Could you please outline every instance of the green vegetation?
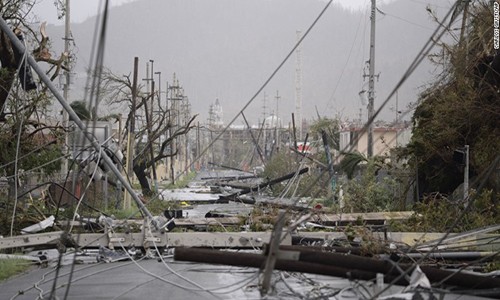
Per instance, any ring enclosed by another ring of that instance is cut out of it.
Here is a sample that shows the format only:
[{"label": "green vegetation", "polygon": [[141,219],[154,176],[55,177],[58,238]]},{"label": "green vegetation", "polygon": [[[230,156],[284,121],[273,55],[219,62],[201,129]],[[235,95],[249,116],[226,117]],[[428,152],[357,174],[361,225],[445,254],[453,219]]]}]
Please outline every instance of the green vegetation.
[{"label": "green vegetation", "polygon": [[376,172],[378,168],[376,161],[372,160],[368,160],[363,171],[361,177],[349,180],[343,185],[344,193],[344,212],[369,212],[392,211],[397,210],[400,202],[395,191],[398,185],[395,179],[391,177],[385,177],[382,179],[377,179]]},{"label": "green vegetation", "polygon": [[31,264],[27,261],[26,260],[14,259],[0,259],[0,281],[7,279],[15,275],[23,272],[29,268]]},{"label": "green vegetation", "polygon": [[87,109],[87,105],[85,101],[75,101],[70,104],[71,107],[79,118],[83,121],[88,121],[92,119],[90,111]]},{"label": "green vegetation", "polygon": [[340,136],[339,131],[340,127],[340,123],[339,119],[334,119],[326,117],[321,117],[310,125],[310,132],[312,137],[317,140],[322,140],[322,132],[324,131],[326,134],[326,139],[329,146],[332,150],[334,149],[339,150],[339,142]]},{"label": "green vegetation", "polygon": [[[450,195],[463,181],[463,166],[453,160],[453,150],[470,145],[470,173],[471,179],[486,171],[500,154],[500,128],[499,123],[500,101],[498,91],[500,87],[500,55],[496,54],[493,45],[493,18],[491,2],[487,1],[470,2],[469,25],[465,31],[460,33],[461,39],[454,45],[443,45],[441,52],[432,58],[444,70],[439,79],[422,93],[413,117],[414,128],[411,142],[405,153],[413,169],[418,169],[420,193],[431,193],[438,192]],[[487,186],[492,188],[499,185],[499,177],[498,172],[487,180]]]},{"label": "green vegetation", "polygon": [[427,197],[422,201],[416,204],[414,208],[415,215],[408,220],[403,222],[394,222],[390,225],[393,230],[402,231],[433,232],[446,232],[450,230],[457,233],[471,230],[494,224],[500,224],[500,216],[497,212],[500,210],[500,203],[496,203],[492,202],[491,198],[492,191],[490,190],[479,194],[467,210],[464,201],[453,201],[440,194],[435,194]]},{"label": "green vegetation", "polygon": [[[304,197],[312,197],[316,198],[327,197],[332,193],[331,188],[323,188],[328,186],[328,173],[309,165],[309,172],[298,177],[290,187],[287,184],[290,180],[272,186],[269,190],[271,195],[275,196],[279,196],[283,194],[287,197],[291,197],[292,195]],[[300,168],[304,168],[306,166],[298,163],[299,158],[298,154],[282,151],[273,156],[271,160],[267,162],[266,167],[262,175],[265,179],[274,179],[296,171]]]}]

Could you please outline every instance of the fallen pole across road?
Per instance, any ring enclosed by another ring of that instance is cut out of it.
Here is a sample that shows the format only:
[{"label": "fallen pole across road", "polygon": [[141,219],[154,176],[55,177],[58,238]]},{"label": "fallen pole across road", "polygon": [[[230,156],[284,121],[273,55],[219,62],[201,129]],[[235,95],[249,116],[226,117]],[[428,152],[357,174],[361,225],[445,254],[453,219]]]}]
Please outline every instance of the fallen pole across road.
[{"label": "fallen pole across road", "polygon": [[[287,259],[277,259],[275,269],[284,271],[301,272],[342,277],[351,279],[368,280],[376,279],[376,273],[383,273],[385,283],[393,282],[399,285],[407,285],[408,283],[405,278],[395,266],[395,262],[343,254],[322,252],[313,250],[303,249],[294,253],[284,254]],[[264,266],[266,256],[261,254],[244,253],[195,248],[176,248],[173,259],[188,261],[260,268]],[[421,268],[431,282],[449,286],[472,289],[494,289],[500,287],[500,278],[485,277],[422,266]],[[410,274],[415,266],[407,264],[399,264],[400,269]]]}]

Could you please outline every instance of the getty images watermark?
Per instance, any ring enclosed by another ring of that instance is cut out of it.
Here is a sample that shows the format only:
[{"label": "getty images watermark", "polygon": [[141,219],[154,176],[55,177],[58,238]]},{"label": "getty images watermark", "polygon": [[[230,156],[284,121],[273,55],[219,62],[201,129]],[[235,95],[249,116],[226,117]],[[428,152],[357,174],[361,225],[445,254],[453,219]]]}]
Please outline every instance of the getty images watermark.
[{"label": "getty images watermark", "polygon": [[496,1],[493,2],[493,6],[494,20],[493,18],[494,31],[493,35],[494,41],[494,49],[497,50],[500,48],[500,20],[499,16],[500,10],[500,4]]}]

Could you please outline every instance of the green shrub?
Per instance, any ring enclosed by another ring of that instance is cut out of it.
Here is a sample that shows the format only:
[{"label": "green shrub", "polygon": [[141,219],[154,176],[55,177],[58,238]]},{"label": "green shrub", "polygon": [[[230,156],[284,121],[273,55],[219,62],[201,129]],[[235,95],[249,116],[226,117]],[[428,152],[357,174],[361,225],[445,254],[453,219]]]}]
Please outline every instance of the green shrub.
[{"label": "green shrub", "polygon": [[[495,203],[490,199],[494,198],[491,190],[487,190],[476,196],[472,195],[470,198],[473,202],[467,210],[464,202],[458,201],[451,201],[446,197],[440,194],[436,194],[428,196],[414,206],[415,214],[409,219],[400,223],[394,223],[391,227],[401,230],[428,232],[446,232],[451,229],[451,232],[462,232],[500,223],[500,203]],[[452,227],[456,221],[456,225]]]}]

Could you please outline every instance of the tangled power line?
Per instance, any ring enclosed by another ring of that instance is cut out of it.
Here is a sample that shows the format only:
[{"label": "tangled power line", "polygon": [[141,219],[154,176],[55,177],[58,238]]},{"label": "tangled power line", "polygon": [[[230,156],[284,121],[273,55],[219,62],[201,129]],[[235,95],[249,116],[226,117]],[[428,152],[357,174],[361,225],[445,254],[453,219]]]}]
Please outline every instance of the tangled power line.
[{"label": "tangled power line", "polygon": [[[122,248],[131,260],[131,264],[135,265],[144,272],[151,276],[155,280],[159,280],[170,285],[176,286],[182,289],[197,292],[206,292],[215,298],[220,294],[231,292],[233,285],[214,288],[207,288],[186,277],[170,267],[156,244],[154,246],[156,253],[167,270],[164,274],[158,275],[147,270],[139,264],[140,261],[129,255],[124,245],[120,242]],[[92,273],[73,279],[73,274],[88,269],[86,268],[74,269],[75,263],[73,263],[70,271],[63,275],[68,275],[67,283],[57,285],[57,279],[64,274],[59,273],[61,266],[61,254],[57,268],[44,274],[40,280],[31,287],[40,291],[39,298],[41,299],[49,293],[52,300],[57,289],[65,287],[65,298],[68,297],[71,284],[77,281],[93,275]],[[392,91],[382,103],[379,108],[363,127],[361,133],[366,132],[369,126],[375,119],[401,86],[427,56],[434,46],[446,32],[446,28],[440,25],[434,32],[405,72]],[[224,133],[248,107],[264,89],[287,61],[306,37],[323,15],[333,1],[330,0],[304,34],[288,54],[263,84],[225,128],[224,128],[186,169],[190,167],[205,154],[216,141],[221,138]],[[102,67],[106,32],[106,24],[108,8],[107,0],[102,21],[102,29],[99,35],[97,51],[96,67],[97,71]],[[112,160],[102,149],[102,145],[95,140],[91,133],[83,135],[89,139],[98,153],[99,160],[102,159],[113,171],[114,165]],[[45,292],[39,288],[39,283],[45,280],[45,276],[55,272],[51,292]],[[92,81],[92,93],[90,98],[95,100],[95,106],[98,106],[99,84],[99,75]],[[291,190],[293,186],[299,179],[298,173],[300,169],[301,163],[299,163],[295,175],[286,187],[282,196],[290,192],[295,196],[296,192]],[[235,284],[234,288],[238,289],[257,278],[258,272],[254,273]],[[168,274],[173,274],[184,281],[194,286],[195,288],[173,282],[163,277]],[[497,158],[485,174],[482,183],[478,186],[481,188],[498,164],[499,158]],[[408,275],[409,269],[400,273],[398,278],[377,294],[371,296],[375,298],[389,288],[400,279]],[[283,273],[281,273],[281,278],[292,294],[304,299],[300,293],[286,283]],[[449,235],[457,223],[458,218],[448,232],[431,249],[436,249]],[[444,24],[456,7],[455,2],[440,24]],[[151,218],[146,206],[142,206],[136,201],[141,212]],[[327,170],[323,171],[309,187],[310,190],[325,174]],[[74,221],[80,204],[84,204],[82,195],[79,200],[73,216]],[[17,174],[17,161],[23,157],[18,157],[20,135],[17,142],[18,150],[16,154],[15,168]],[[71,108],[64,107],[75,120],[79,120]],[[333,295],[346,292],[353,287],[349,287],[344,289],[333,292]],[[425,255],[414,263],[415,267],[422,262],[429,255]],[[123,293],[140,287],[148,282],[143,282],[132,287]],[[18,197],[16,184],[16,201],[12,218],[13,223],[15,218],[15,211]],[[86,127],[83,123],[75,121],[84,133]],[[119,176],[125,187],[130,187],[128,181]],[[462,217],[470,207],[472,201],[467,201],[468,205],[462,213]],[[122,266],[110,266],[105,271],[112,270]],[[30,61],[25,50],[23,59]],[[96,165],[91,177],[95,176],[98,166]],[[84,195],[87,190],[90,184],[85,187]],[[11,236],[13,226],[12,222],[11,227]],[[71,232],[71,226],[67,232]],[[122,296],[117,294],[116,298]],[[342,149],[345,151],[350,149]],[[96,272],[104,272],[100,270]]]}]

